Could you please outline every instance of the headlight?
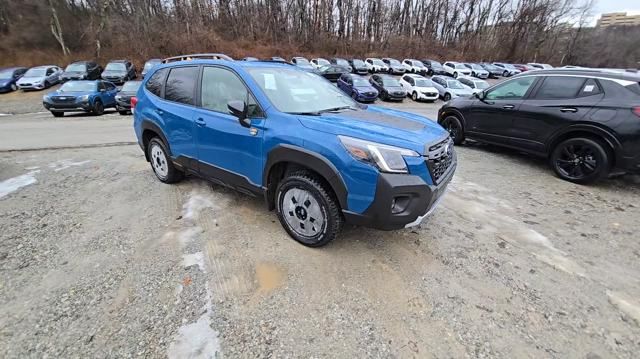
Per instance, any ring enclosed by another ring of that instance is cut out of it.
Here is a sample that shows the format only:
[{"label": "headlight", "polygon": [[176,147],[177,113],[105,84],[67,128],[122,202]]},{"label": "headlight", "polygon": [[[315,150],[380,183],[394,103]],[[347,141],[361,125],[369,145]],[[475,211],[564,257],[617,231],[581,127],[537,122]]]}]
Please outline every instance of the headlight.
[{"label": "headlight", "polygon": [[43,102],[49,102],[50,98],[49,99],[49,95],[44,95],[43,98]]},{"label": "headlight", "polygon": [[81,96],[77,99],[81,102],[88,102],[89,100],[89,95],[84,95],[82,96]]},{"label": "headlight", "polygon": [[409,173],[403,156],[412,157],[420,157],[420,155],[414,151],[397,147],[375,143],[367,141],[344,136],[337,136],[348,152],[357,160],[374,165],[382,172],[397,173]]}]

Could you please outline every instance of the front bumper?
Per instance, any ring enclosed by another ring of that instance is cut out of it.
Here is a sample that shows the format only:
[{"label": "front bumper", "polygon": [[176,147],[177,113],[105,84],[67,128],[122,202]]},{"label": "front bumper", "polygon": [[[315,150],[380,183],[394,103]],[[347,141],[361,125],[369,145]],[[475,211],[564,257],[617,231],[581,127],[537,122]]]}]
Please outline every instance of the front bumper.
[{"label": "front bumper", "polygon": [[63,104],[47,102],[43,101],[43,105],[46,109],[50,111],[63,112],[91,112],[92,110],[91,104],[88,102],[81,102],[67,103]]},{"label": "front bumper", "polygon": [[117,99],[116,102],[116,109],[119,111],[125,110],[129,110],[131,109],[130,98],[129,99],[123,100]]},{"label": "front bumper", "polygon": [[436,101],[439,97],[439,93],[438,92],[430,93],[418,92],[418,100],[432,101]]},{"label": "front bumper", "polygon": [[40,90],[45,89],[45,86],[44,81],[43,83],[31,84],[17,84],[18,88],[22,90]]},{"label": "front bumper", "polygon": [[346,221],[352,224],[382,230],[395,230],[419,225],[423,220],[432,214],[447,189],[449,183],[453,177],[456,167],[455,160],[444,176],[440,180],[438,185],[429,185],[419,176],[408,174],[397,174],[383,173],[379,174],[376,189],[375,199],[366,211],[361,214],[343,210]]},{"label": "front bumper", "polygon": [[378,94],[376,93],[369,95],[365,93],[358,93],[356,99],[357,101],[366,102],[372,102],[376,100],[378,98]]}]

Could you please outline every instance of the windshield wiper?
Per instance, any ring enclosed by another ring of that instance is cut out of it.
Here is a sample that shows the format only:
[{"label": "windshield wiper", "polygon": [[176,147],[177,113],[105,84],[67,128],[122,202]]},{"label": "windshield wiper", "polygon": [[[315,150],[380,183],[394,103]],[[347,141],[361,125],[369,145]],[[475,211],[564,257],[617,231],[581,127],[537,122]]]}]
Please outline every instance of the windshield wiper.
[{"label": "windshield wiper", "polygon": [[322,114],[319,112],[286,112],[287,114],[298,115],[304,115],[315,116],[319,116]]},{"label": "windshield wiper", "polygon": [[352,107],[354,106],[339,106],[341,107],[337,107],[325,109],[318,111],[318,113],[335,112],[343,110],[347,110],[347,109],[355,111],[359,109]]}]

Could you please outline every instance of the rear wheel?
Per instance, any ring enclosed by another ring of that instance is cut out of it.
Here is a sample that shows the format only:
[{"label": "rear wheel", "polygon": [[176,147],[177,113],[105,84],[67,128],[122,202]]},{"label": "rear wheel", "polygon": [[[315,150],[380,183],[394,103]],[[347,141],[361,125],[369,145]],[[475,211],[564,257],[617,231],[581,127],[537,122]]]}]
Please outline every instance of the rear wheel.
[{"label": "rear wheel", "polygon": [[464,141],[464,132],[462,124],[459,118],[455,115],[448,115],[442,122],[441,124],[449,133],[454,142],[455,145],[461,145]]},{"label": "rear wheel", "polygon": [[147,148],[149,161],[150,159],[151,166],[156,176],[161,182],[168,183],[174,183],[180,181],[183,177],[183,173],[176,168],[171,160],[165,145],[157,136],[156,138],[151,139]]},{"label": "rear wheel", "polygon": [[93,113],[98,116],[102,115],[104,112],[104,107],[101,101],[100,100],[96,100],[93,107]]},{"label": "rear wheel", "polygon": [[598,140],[590,138],[579,137],[566,140],[558,144],[553,151],[550,159],[552,168],[561,179],[580,184],[585,184],[592,183],[603,178],[608,175],[611,167],[611,157],[604,144]]},{"label": "rear wheel", "polygon": [[64,116],[64,112],[55,111],[51,111],[52,115],[55,117],[62,117]]},{"label": "rear wheel", "polygon": [[292,173],[285,177],[278,185],[276,192],[276,212],[283,227],[292,238],[305,246],[314,247],[324,246],[335,238],[342,228],[343,220],[339,205],[330,188],[328,188],[312,174],[304,170]]}]

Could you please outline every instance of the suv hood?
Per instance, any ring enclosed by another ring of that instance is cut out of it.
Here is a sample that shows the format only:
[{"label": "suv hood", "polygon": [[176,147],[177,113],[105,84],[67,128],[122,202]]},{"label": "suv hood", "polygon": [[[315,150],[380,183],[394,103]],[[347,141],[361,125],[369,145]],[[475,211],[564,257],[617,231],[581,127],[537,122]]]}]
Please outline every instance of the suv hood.
[{"label": "suv hood", "polygon": [[448,132],[435,122],[424,117],[404,112],[376,106],[368,106],[367,109],[354,111],[349,110],[338,113],[325,113],[320,116],[298,116],[302,126],[315,130],[336,135],[344,135],[379,143],[396,146],[413,150],[421,154],[425,153],[425,145],[437,142],[448,136]]},{"label": "suv hood", "polygon": [[127,72],[126,71],[114,70],[106,70],[102,72],[102,75],[108,75],[119,76],[123,76],[127,74]]},{"label": "suv hood", "polygon": [[354,89],[360,92],[377,92],[377,91],[374,87],[369,85],[370,86],[364,85],[366,86],[353,86],[353,90]]},{"label": "suv hood", "polygon": [[471,96],[473,93],[471,89],[470,88],[464,89],[453,89],[449,88],[448,90],[458,96]]},{"label": "suv hood", "polygon": [[95,94],[95,92],[85,91],[61,91],[57,90],[48,94],[48,96],[56,96],[77,97],[87,95],[91,95]]},{"label": "suv hood", "polygon": [[422,92],[432,92],[436,93],[440,92],[434,87],[415,87],[414,86],[415,90]]}]

